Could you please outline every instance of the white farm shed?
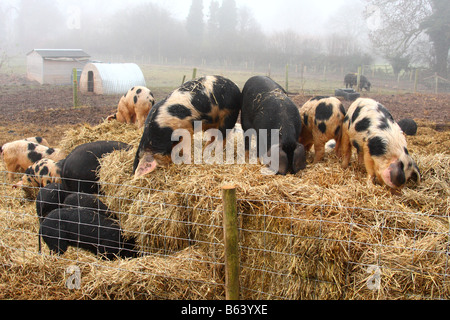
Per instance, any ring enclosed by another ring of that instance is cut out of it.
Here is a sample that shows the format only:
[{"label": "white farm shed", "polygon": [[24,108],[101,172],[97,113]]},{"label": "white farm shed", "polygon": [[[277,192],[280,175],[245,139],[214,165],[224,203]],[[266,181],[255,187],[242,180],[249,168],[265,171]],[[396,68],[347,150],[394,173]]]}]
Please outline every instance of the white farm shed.
[{"label": "white farm shed", "polygon": [[74,68],[81,69],[87,64],[91,56],[80,49],[35,49],[27,54],[27,75],[28,79],[37,81],[41,84],[71,84],[72,80],[71,76]]},{"label": "white farm shed", "polygon": [[80,92],[85,93],[92,92],[98,94],[124,94],[131,88],[135,86],[146,86],[146,82],[143,73],[139,66],[133,63],[89,63],[84,68],[81,75],[79,86]]}]

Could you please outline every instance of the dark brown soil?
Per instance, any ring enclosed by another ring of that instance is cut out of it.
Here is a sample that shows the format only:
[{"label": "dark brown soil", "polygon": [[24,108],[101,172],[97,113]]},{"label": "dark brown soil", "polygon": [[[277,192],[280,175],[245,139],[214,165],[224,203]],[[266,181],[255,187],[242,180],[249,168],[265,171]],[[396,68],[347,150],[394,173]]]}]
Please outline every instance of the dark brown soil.
[{"label": "dark brown soil", "polygon": [[[52,144],[57,144],[58,140],[68,128],[84,123],[93,125],[100,123],[109,115],[115,112],[121,95],[110,95],[78,94],[79,102],[79,107],[73,107],[73,89],[69,86],[58,86],[40,85],[23,77],[3,74],[0,77],[0,144],[28,136],[39,135],[43,136]],[[450,94],[414,94],[380,95],[365,93],[363,95],[377,100],[388,108],[396,120],[404,118],[411,118],[417,120],[423,120],[435,123],[440,130],[450,130]],[[301,105],[308,100],[309,96],[298,95],[291,97],[297,105]],[[157,101],[163,98],[168,94],[168,90],[153,89]],[[348,108],[351,102],[343,101],[345,107]]]}]

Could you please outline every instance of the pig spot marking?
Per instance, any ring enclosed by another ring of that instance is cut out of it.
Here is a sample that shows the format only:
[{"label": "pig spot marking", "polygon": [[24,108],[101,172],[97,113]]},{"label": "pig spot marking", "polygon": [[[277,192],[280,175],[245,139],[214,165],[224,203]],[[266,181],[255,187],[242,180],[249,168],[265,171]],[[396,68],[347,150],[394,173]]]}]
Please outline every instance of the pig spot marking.
[{"label": "pig spot marking", "polygon": [[315,119],[320,121],[321,120],[327,121],[332,115],[333,109],[332,111],[332,106],[333,105],[327,104],[323,102],[318,105],[316,109]]},{"label": "pig spot marking", "polygon": [[41,169],[40,174],[41,176],[45,176],[49,174],[49,170],[48,167],[45,166]]},{"label": "pig spot marking", "polygon": [[176,104],[176,105],[169,106],[168,109],[167,108],[169,114],[180,119],[184,119],[192,116],[192,113],[190,109],[180,104]]},{"label": "pig spot marking", "polygon": [[42,154],[38,153],[34,151],[28,153],[28,157],[33,163],[38,161],[42,159]]},{"label": "pig spot marking", "polygon": [[394,122],[394,120],[391,114],[390,113],[382,104],[378,103],[377,107],[378,111],[382,113],[385,117],[393,122]]},{"label": "pig spot marking", "polygon": [[136,94],[140,94],[142,91],[142,89],[138,89],[136,92]]},{"label": "pig spot marking", "polygon": [[358,133],[359,132],[367,131],[371,124],[371,119],[366,117],[359,121],[355,124],[355,129]]},{"label": "pig spot marking", "polygon": [[55,151],[53,148],[48,148],[50,149],[47,149],[46,153],[49,155],[53,154]]},{"label": "pig spot marking", "polygon": [[138,100],[138,98],[135,94],[134,99],[134,103],[136,104]]},{"label": "pig spot marking", "polygon": [[352,140],[352,144],[355,148],[357,151],[357,153],[360,153],[361,149],[359,144],[354,140]]},{"label": "pig spot marking", "polygon": [[346,112],[344,107],[343,104],[340,104],[339,109],[343,116],[344,115],[345,117]]},{"label": "pig spot marking", "polygon": [[36,144],[32,143],[29,143],[28,146],[28,150],[31,151],[35,150],[36,148]]},{"label": "pig spot marking", "polygon": [[379,123],[378,128],[381,130],[386,130],[390,127],[389,126],[387,119],[383,117],[380,121],[380,125]]},{"label": "pig spot marking", "polygon": [[377,137],[369,138],[368,143],[369,151],[371,156],[382,156],[386,154],[387,149],[387,145],[385,141],[380,137],[375,136]]},{"label": "pig spot marking", "polygon": [[358,117],[362,108],[363,107],[359,107],[359,105],[355,110],[352,116],[351,122],[354,123],[355,121]]},{"label": "pig spot marking", "polygon": [[327,128],[325,123],[321,122],[323,123],[321,123],[318,125],[318,129],[324,134],[325,133]]},{"label": "pig spot marking", "polygon": [[306,113],[304,116],[304,122],[305,126],[308,126],[308,116]]}]

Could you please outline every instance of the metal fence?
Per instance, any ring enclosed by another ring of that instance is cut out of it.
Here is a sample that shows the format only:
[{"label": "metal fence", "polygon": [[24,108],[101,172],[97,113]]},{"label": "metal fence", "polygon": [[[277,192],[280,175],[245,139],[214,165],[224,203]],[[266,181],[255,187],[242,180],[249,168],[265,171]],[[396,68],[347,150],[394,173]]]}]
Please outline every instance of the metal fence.
[{"label": "metal fence", "polygon": [[[238,196],[234,206],[237,210],[237,232],[239,236],[239,299],[449,299],[449,231],[446,213],[439,215],[417,212],[408,212],[340,205],[315,204],[261,199],[246,199]],[[39,288],[43,297],[56,298],[67,292],[77,298],[162,299],[225,299],[226,283],[223,206],[221,197],[194,193],[183,193],[139,187],[138,194],[145,196],[138,199],[134,196],[98,195],[100,200],[117,208],[137,207],[131,211],[114,209],[111,213],[120,224],[125,235],[136,238],[138,257],[108,261],[81,248],[72,248],[62,255],[51,253],[43,242],[42,253],[38,252],[39,221],[33,196],[38,190],[33,190],[27,194],[19,189],[12,190],[5,171],[1,174],[0,246],[2,279],[13,277],[21,282],[22,290]],[[23,274],[26,269],[33,270],[33,276]],[[80,238],[75,246],[83,246]],[[3,298],[15,298],[6,294]]]}]

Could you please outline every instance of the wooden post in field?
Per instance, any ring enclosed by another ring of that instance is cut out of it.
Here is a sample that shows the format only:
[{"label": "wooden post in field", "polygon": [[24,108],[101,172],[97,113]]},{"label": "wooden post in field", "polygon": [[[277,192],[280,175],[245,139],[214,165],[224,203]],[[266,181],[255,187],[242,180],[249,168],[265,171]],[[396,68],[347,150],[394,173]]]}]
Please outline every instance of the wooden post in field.
[{"label": "wooden post in field", "polygon": [[181,85],[183,85],[184,84],[186,79],[186,75],[184,75],[182,81]]},{"label": "wooden post in field", "polygon": [[78,106],[78,92],[77,75],[77,69],[75,68],[73,68],[73,106],[76,107]]},{"label": "wooden post in field", "polygon": [[236,197],[236,187],[233,185],[224,185],[222,189],[223,208],[224,212],[223,220],[224,232],[225,258],[225,291],[227,300],[239,300],[239,248],[238,244],[239,240],[238,235],[237,210]]},{"label": "wooden post in field", "polygon": [[415,77],[414,88],[414,92],[417,93],[418,79],[419,73],[419,69],[416,69],[415,72]]},{"label": "wooden post in field", "polygon": [[362,67],[360,67],[362,66],[358,67],[357,80],[357,82],[356,87],[358,93],[360,90],[360,81],[361,77]]},{"label": "wooden post in field", "polygon": [[289,90],[289,64],[286,64],[286,85],[285,89],[287,93]]},{"label": "wooden post in field", "polygon": [[197,76],[197,68],[194,68],[193,70],[192,79],[195,79]]},{"label": "wooden post in field", "polygon": [[439,81],[439,77],[436,71],[435,76],[435,94],[438,94],[438,87]]}]

